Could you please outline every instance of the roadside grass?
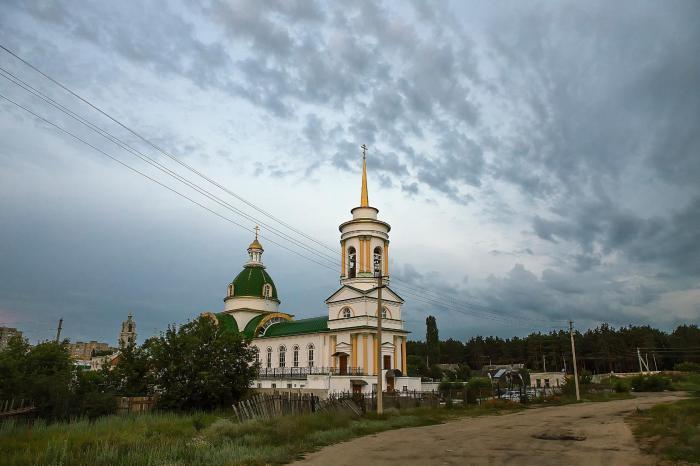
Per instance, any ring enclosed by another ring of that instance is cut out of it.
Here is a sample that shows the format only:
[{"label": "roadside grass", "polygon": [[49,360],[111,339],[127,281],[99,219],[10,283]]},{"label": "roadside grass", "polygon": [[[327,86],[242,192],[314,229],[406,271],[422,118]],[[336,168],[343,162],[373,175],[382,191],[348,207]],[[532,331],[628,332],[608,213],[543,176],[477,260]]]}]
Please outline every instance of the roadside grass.
[{"label": "roadside grass", "polygon": [[694,464],[700,463],[700,398],[696,397],[667,404],[658,405],[646,410],[640,411],[629,418],[634,433],[644,451],[674,462],[686,462]]},{"label": "roadside grass", "polygon": [[[583,392],[581,395],[581,402],[603,402],[630,399],[635,397],[628,392],[619,393],[611,392]],[[574,395],[570,395],[557,395],[544,398],[531,399],[528,404],[530,406],[557,406],[578,403]]]},{"label": "roadside grass", "polygon": [[700,396],[700,373],[696,373],[678,374],[676,373],[671,375],[672,385],[675,390],[684,391],[688,392],[693,393],[697,396]]},{"label": "roadside grass", "polygon": [[340,412],[319,413],[312,415],[291,416],[240,423],[233,420],[225,412],[184,414],[156,412],[138,415],[104,417],[95,421],[81,420],[68,423],[47,424],[41,421],[30,424],[7,422],[0,424],[0,456],[2,464],[9,466],[39,465],[104,466],[161,465],[176,466],[205,465],[210,466],[239,464],[250,465],[277,464],[286,463],[320,447],[357,437],[397,428],[433,425],[458,417],[505,413],[524,408],[514,403],[499,401],[490,401],[478,406],[443,408],[420,408],[401,411],[389,408],[381,417],[371,413],[359,418]]}]

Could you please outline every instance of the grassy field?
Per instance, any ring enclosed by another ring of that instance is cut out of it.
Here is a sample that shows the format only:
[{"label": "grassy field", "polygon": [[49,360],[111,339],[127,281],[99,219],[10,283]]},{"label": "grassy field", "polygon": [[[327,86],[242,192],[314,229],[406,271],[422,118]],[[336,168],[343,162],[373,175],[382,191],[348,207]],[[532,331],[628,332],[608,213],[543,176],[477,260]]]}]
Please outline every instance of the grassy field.
[{"label": "grassy field", "polygon": [[283,417],[272,420],[237,423],[227,417],[227,413],[190,414],[158,413],[119,417],[115,416],[104,417],[93,422],[83,421],[47,425],[40,421],[32,425],[8,423],[0,425],[0,462],[5,466],[46,465],[96,466],[139,465],[185,465],[278,464],[293,460],[303,453],[347,439],[395,428],[436,424],[455,417],[494,414],[523,408],[516,404],[501,402],[490,402],[481,407],[446,409],[418,409],[402,411],[390,410],[381,417],[371,414],[358,419],[342,413],[324,413],[312,415]]},{"label": "grassy field", "polygon": [[[499,414],[527,408],[516,403],[492,401],[479,406],[405,410],[400,412],[391,408],[381,417],[371,414],[358,418],[342,413],[321,413],[313,415],[284,417],[243,423],[235,422],[227,412],[182,414],[167,412],[157,412],[139,415],[103,417],[95,421],[81,420],[68,423],[47,424],[39,420],[32,425],[7,422],[0,425],[0,455],[2,466],[49,465],[94,466],[145,465],[154,466],[205,465],[210,466],[240,464],[254,465],[286,463],[309,451],[355,437],[398,428],[437,424],[458,417]],[[606,401],[628,398],[629,394],[609,393],[605,394],[584,394],[583,401]],[[576,402],[569,397],[549,399],[544,405],[551,406]]]},{"label": "grassy field", "polygon": [[659,405],[647,410],[638,412],[630,418],[633,431],[643,450],[675,463],[680,462],[686,462],[696,464],[700,463],[700,374],[675,374],[671,376],[673,388],[676,390],[689,392],[693,398],[670,404]]},{"label": "grassy field", "polygon": [[642,449],[649,453],[657,455],[674,463],[683,461],[695,464],[700,463],[700,398],[693,398],[670,404],[658,405],[648,410],[641,411],[631,417],[633,431],[639,442]]}]

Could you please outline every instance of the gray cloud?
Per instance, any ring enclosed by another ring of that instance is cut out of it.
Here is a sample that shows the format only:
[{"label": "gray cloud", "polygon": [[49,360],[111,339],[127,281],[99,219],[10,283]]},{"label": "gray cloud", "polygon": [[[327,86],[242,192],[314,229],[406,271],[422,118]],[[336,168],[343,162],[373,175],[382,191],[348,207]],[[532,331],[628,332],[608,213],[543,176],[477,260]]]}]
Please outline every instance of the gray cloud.
[{"label": "gray cloud", "polygon": [[[369,173],[386,189],[399,190],[408,198],[465,213],[465,204],[512,244],[489,247],[493,261],[518,260],[486,280],[472,279],[469,292],[490,307],[512,313],[525,311],[556,319],[574,312],[593,322],[614,315],[623,323],[628,307],[641,306],[648,310],[666,293],[690,289],[700,275],[700,132],[700,5],[684,0],[669,5],[643,1],[491,4],[469,7],[417,1],[407,6],[366,1],[340,5],[326,2],[214,1],[203,7],[180,4],[95,4],[76,7],[66,2],[9,2],[0,24],[0,38],[68,81],[127,102],[168,97],[139,95],[141,81],[157,82],[185,103],[208,106],[201,96],[242,108],[269,130],[264,137],[286,139],[274,160],[254,160],[247,168],[262,180],[313,175],[320,168],[358,171],[359,143],[370,144]],[[170,151],[201,160],[232,159],[228,149],[209,152],[202,136],[189,137],[168,131],[155,131]],[[405,265],[403,277],[449,293],[467,293],[464,284],[434,279]],[[0,155],[4,166],[16,168],[15,139],[7,137]],[[240,129],[225,128],[227,141]]]}]

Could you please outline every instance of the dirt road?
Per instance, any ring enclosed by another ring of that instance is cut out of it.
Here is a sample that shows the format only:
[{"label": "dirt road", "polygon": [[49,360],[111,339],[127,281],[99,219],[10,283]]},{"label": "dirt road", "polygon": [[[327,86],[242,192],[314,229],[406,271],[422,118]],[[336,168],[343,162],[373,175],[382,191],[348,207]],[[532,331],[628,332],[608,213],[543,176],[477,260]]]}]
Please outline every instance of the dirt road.
[{"label": "dirt road", "polygon": [[[543,465],[654,465],[654,458],[641,453],[624,418],[638,407],[647,408],[659,403],[675,401],[682,398],[683,394],[663,393],[643,395],[635,399],[598,403],[591,403],[532,409],[508,415],[461,419],[440,425],[394,430],[330,446],[309,455],[297,464],[314,465],[355,466],[368,464],[375,465],[467,465],[473,464],[512,465],[534,464]],[[554,437],[563,434],[585,440],[555,440],[534,438],[542,434],[546,437]]]}]

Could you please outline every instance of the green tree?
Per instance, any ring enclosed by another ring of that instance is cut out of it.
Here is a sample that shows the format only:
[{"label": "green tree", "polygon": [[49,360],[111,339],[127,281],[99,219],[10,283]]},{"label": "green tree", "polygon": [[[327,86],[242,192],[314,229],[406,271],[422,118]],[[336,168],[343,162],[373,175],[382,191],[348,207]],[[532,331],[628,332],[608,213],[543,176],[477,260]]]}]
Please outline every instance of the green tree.
[{"label": "green tree", "polygon": [[23,392],[26,388],[26,364],[27,356],[30,350],[29,344],[22,338],[16,335],[11,337],[6,348],[0,352],[0,400],[4,400],[14,398],[21,398]]},{"label": "green tree", "polygon": [[33,402],[37,408],[40,416],[51,419],[68,417],[79,413],[72,390],[74,368],[67,349],[67,341],[60,343],[49,341],[30,347],[26,341],[18,337],[13,337],[4,351],[0,352],[0,399],[23,399]]},{"label": "green tree", "polygon": [[153,380],[159,397],[157,402],[162,408],[187,410],[192,409],[210,409],[222,406],[227,406],[236,401],[246,392],[257,372],[257,365],[253,364],[255,353],[246,340],[239,334],[228,331],[204,316],[177,328],[171,326],[159,337],[151,339],[146,345],[150,362],[153,370]]},{"label": "green tree", "polygon": [[426,347],[428,362],[427,360],[427,365],[431,366],[440,362],[440,344],[438,330],[435,317],[429,315],[426,319]]},{"label": "green tree", "polygon": [[115,395],[109,391],[106,373],[102,371],[93,371],[82,369],[78,369],[75,374],[73,386],[73,392],[80,414],[92,419],[116,412],[117,405]]},{"label": "green tree", "polygon": [[152,377],[148,351],[148,340],[143,347],[139,347],[134,344],[126,345],[119,353],[116,365],[112,367],[108,364],[104,365],[102,371],[104,376],[106,389],[116,395],[129,397],[134,396],[145,396],[149,394],[149,388],[152,387]]}]

